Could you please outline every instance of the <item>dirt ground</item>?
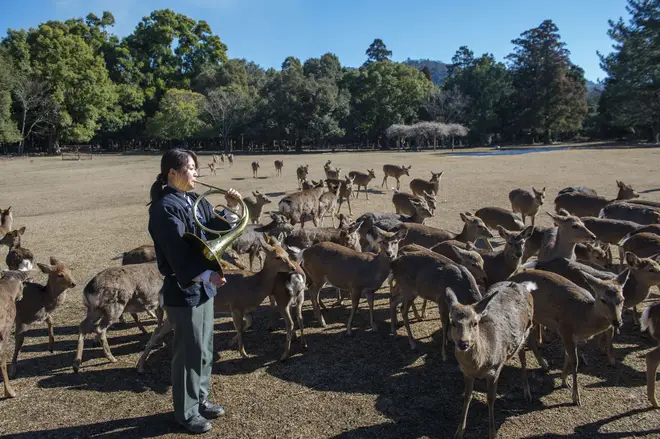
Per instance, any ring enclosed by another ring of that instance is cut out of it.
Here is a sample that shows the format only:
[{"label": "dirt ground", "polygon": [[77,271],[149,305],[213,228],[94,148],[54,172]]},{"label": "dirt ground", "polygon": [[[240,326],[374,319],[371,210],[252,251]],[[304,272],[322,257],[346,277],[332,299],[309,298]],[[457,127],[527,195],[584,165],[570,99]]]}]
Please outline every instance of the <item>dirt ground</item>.
[{"label": "dirt ground", "polygon": [[[148,190],[159,170],[159,156],[95,156],[92,160],[64,161],[59,158],[9,159],[2,162],[0,207],[13,206],[15,229],[25,225],[24,246],[33,250],[39,262],[53,255],[70,265],[78,284],[55,314],[55,353],[48,352],[46,325],[35,325],[29,330],[13,384],[19,397],[0,400],[0,438],[184,437],[184,432],[172,422],[170,386],[171,334],[163,347],[151,352],[145,375],[137,375],[134,366],[148,338],[133,323],[117,324],[109,331],[109,341],[118,363],[110,364],[88,338],[79,375],[71,373],[78,325],[84,315],[81,293],[86,283],[102,269],[120,263],[110,259],[119,253],[151,241],[147,231]],[[416,353],[410,350],[403,327],[394,335],[389,335],[389,301],[383,288],[376,299],[378,332],[369,331],[368,312],[364,299],[355,320],[355,334],[348,339],[343,333],[349,313],[348,301],[333,309],[334,293],[325,294],[327,329],[319,328],[308,301],[303,309],[309,349],[303,353],[295,343],[291,360],[279,363],[285,337],[282,320],[278,331],[267,332],[267,308],[263,306],[255,312],[255,327],[244,337],[249,360],[226,348],[234,332],[228,316],[217,316],[215,342],[218,353],[212,381],[213,399],[226,405],[228,414],[215,422],[209,437],[246,438],[440,438],[453,436],[461,413],[463,381],[451,348],[448,362],[443,363],[438,351],[439,321],[436,309],[431,309],[426,321],[413,323],[412,329],[419,341]],[[394,181],[381,188],[383,163],[412,164],[411,176],[401,178],[402,190],[413,177],[430,178],[430,171],[445,171],[438,197],[438,212],[427,224],[459,231],[461,224],[458,213],[490,205],[509,207],[508,192],[515,188],[547,187],[548,199],[542,211],[551,210],[555,193],[567,185],[586,185],[609,197],[616,197],[616,178],[634,186],[645,199],[660,201],[660,182],[657,177],[660,149],[562,151],[491,157],[454,157],[438,153],[349,153],[295,156],[236,157],[234,167],[223,166],[214,177],[208,175],[209,156],[201,156],[203,180],[224,188],[234,187],[246,195],[255,188],[272,197],[274,211],[281,196],[296,189],[295,168],[302,163],[311,164],[310,178],[322,178],[324,162],[329,159],[343,171],[374,169],[378,178],[371,183],[368,202],[362,193],[353,203],[353,217],[368,211],[393,211],[390,188]],[[552,367],[549,374],[542,373],[531,352],[527,352],[533,403],[524,402],[517,359],[502,370],[495,407],[496,423],[501,438],[570,437],[616,438],[660,436],[660,412],[651,410],[645,395],[645,366],[643,356],[655,343],[633,326],[629,312],[615,346],[617,365],[611,368],[593,341],[580,348],[589,363],[578,368],[583,407],[572,406],[570,389],[560,388],[561,346],[556,337],[547,335],[543,347]],[[488,435],[488,419],[484,382],[477,382],[464,437],[477,439]],[[275,177],[274,159],[284,158],[283,177]],[[260,160],[259,179],[252,179],[251,160]],[[551,223],[544,212],[538,219],[544,226]],[[144,315],[149,331],[156,323]]]}]

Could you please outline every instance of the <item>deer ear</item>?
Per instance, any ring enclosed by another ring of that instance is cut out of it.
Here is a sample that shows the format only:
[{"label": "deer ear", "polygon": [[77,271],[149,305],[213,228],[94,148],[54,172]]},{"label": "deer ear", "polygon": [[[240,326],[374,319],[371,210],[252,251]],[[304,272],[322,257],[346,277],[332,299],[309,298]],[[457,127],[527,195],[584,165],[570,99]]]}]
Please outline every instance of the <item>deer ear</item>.
[{"label": "deer ear", "polygon": [[496,225],[497,229],[500,236],[504,239],[508,238],[510,235],[510,233],[500,225]]},{"label": "deer ear", "polygon": [[26,229],[26,227],[24,226],[19,229],[18,228],[18,232],[21,236],[22,235],[25,233]]},{"label": "deer ear", "polygon": [[631,272],[630,268],[628,268],[625,270],[617,276],[616,280],[622,288],[623,288],[629,278],[630,272]]},{"label": "deer ear", "polygon": [[463,213],[459,213],[460,217],[461,217],[462,221],[466,223],[470,221],[470,219]]},{"label": "deer ear", "polygon": [[487,307],[490,302],[494,297],[498,295],[500,290],[495,290],[497,291],[489,295],[482,299],[474,305],[474,309],[477,314],[479,314],[480,318],[482,318],[487,315]]},{"label": "deer ear", "polygon": [[50,264],[53,265],[58,265],[56,264],[60,263],[58,259],[55,257],[51,256],[50,259]]},{"label": "deer ear", "polygon": [[43,273],[48,274],[50,274],[52,271],[51,267],[45,264],[39,263],[37,263],[37,265]]},{"label": "deer ear", "polygon": [[454,292],[451,288],[447,287],[445,290],[445,302],[447,303],[449,310],[450,315],[452,313],[451,312],[459,303],[456,296]]},{"label": "deer ear", "polygon": [[626,252],[625,255],[625,260],[628,265],[632,267],[637,266],[639,263],[639,259],[634,253],[630,252]]}]

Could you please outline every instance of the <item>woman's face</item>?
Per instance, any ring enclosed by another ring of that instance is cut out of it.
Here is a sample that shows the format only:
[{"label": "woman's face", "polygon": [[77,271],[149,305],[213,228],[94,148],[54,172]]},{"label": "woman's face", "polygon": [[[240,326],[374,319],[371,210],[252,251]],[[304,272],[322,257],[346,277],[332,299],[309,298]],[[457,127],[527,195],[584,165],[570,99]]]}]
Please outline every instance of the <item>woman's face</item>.
[{"label": "woman's face", "polygon": [[194,161],[192,157],[188,156],[188,163],[178,170],[170,169],[168,177],[169,183],[179,190],[184,192],[189,191],[195,188],[195,182],[198,176],[197,169]]}]

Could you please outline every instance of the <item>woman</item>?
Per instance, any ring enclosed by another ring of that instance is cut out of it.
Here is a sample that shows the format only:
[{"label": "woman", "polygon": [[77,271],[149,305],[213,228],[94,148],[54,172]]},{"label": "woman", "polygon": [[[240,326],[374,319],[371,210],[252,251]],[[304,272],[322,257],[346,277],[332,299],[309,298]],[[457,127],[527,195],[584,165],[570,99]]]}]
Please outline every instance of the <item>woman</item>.
[{"label": "woman", "polygon": [[[208,420],[224,414],[224,408],[208,400],[213,356],[213,338],[214,316],[213,299],[217,289],[227,282],[219,272],[204,269],[206,262],[202,254],[194,250],[182,237],[186,231],[206,240],[204,231],[199,228],[193,217],[192,206],[198,195],[190,191],[194,189],[197,176],[198,162],[195,152],[179,149],[167,150],[161,160],[161,171],[151,189],[151,205],[149,211],[149,231],[154,243],[159,271],[164,275],[163,300],[168,317],[175,327],[172,366],[172,388],[175,420],[192,433],[208,432],[212,427]],[[203,225],[218,230],[218,224],[211,224],[213,217],[211,204],[204,199],[198,205],[197,217]],[[238,203],[227,195],[227,205],[231,207]],[[241,195],[231,188],[228,192],[236,197]],[[231,222],[236,218],[227,218]]]}]

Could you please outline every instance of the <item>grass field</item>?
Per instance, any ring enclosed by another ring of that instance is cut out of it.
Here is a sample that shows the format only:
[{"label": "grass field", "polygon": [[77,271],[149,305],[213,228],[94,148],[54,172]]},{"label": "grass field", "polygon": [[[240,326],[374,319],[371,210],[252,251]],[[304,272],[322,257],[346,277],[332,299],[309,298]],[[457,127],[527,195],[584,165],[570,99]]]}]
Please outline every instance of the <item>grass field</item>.
[{"label": "grass field", "polygon": [[[59,158],[10,159],[2,161],[0,207],[13,206],[15,229],[25,225],[24,246],[31,249],[40,263],[55,255],[71,267],[78,284],[55,314],[56,352],[48,353],[46,325],[35,325],[29,330],[13,384],[18,398],[0,400],[0,438],[155,437],[185,437],[185,433],[172,422],[170,384],[171,335],[166,338],[167,346],[154,351],[148,360],[146,375],[137,375],[134,366],[149,336],[141,334],[133,322],[114,325],[107,336],[118,363],[110,364],[88,338],[80,374],[71,373],[78,325],[84,316],[81,293],[87,281],[104,268],[120,263],[111,257],[150,241],[147,229],[148,190],[159,170],[159,156],[95,156],[93,160],[63,161]],[[215,348],[219,353],[212,380],[213,399],[226,405],[228,414],[215,422],[211,437],[244,438],[405,438],[453,436],[461,413],[463,381],[451,348],[448,362],[443,363],[438,350],[439,321],[436,309],[431,310],[426,321],[414,323],[412,329],[419,341],[416,353],[410,350],[403,327],[394,335],[389,335],[389,301],[384,288],[376,298],[377,332],[369,331],[367,304],[362,302],[355,320],[354,337],[343,336],[349,312],[348,301],[324,314],[329,327],[320,329],[306,301],[304,314],[309,350],[302,353],[294,343],[292,359],[280,364],[285,334],[281,320],[279,331],[267,332],[266,306],[255,311],[255,327],[244,337],[249,360],[226,348],[235,331],[227,315],[216,318]],[[234,187],[247,196],[255,188],[273,197],[272,211],[282,195],[296,190],[295,168],[300,164],[310,163],[312,180],[323,176],[323,163],[330,158],[341,171],[374,169],[378,178],[372,182],[368,202],[362,193],[353,204],[353,218],[367,211],[392,211],[390,188],[381,188],[383,163],[412,164],[411,177],[402,177],[402,190],[413,177],[430,178],[430,171],[444,170],[436,215],[426,224],[460,231],[459,212],[491,205],[509,208],[508,192],[515,188],[547,187],[548,199],[542,210],[551,210],[555,192],[568,185],[586,185],[609,197],[616,197],[616,178],[634,186],[645,199],[660,201],[659,149],[561,151],[497,157],[448,157],[439,153],[375,153],[284,156],[283,177],[275,177],[273,161],[282,156],[236,157],[234,167],[223,166],[214,177],[208,175],[209,156],[201,156],[203,181],[225,188]],[[518,361],[512,361],[502,371],[495,408],[496,422],[501,438],[562,437],[660,437],[660,411],[651,410],[646,398],[644,354],[655,344],[633,324],[629,312],[615,345],[616,367],[607,366],[606,358],[592,342],[580,348],[590,365],[579,368],[583,407],[572,406],[570,389],[560,388],[561,346],[556,336],[546,336],[543,346],[552,370],[543,375],[531,352],[527,352],[533,403],[524,403]],[[466,430],[466,438],[484,438],[489,430],[484,382],[477,382]],[[260,160],[260,177],[253,180],[249,162]],[[551,223],[544,212],[537,219],[543,226]],[[335,298],[328,295],[325,300],[329,307]],[[156,323],[149,319],[147,329],[152,330]]]}]

